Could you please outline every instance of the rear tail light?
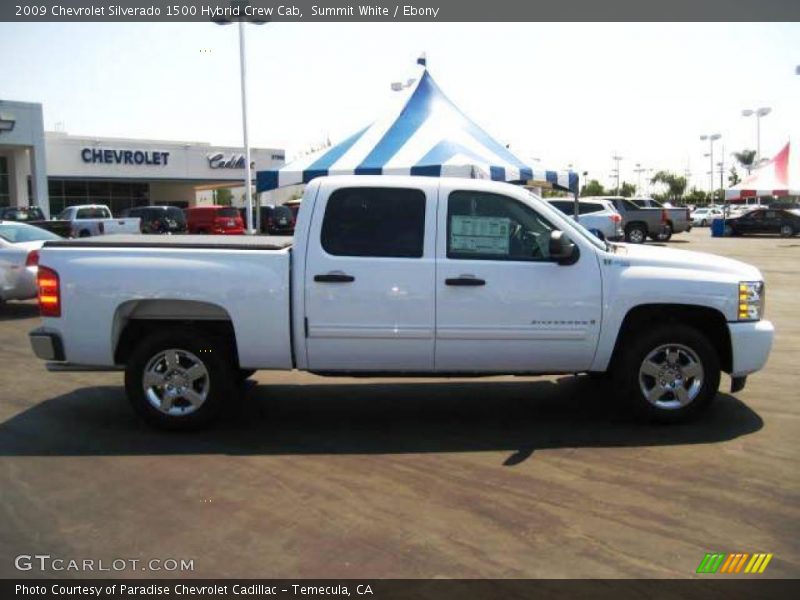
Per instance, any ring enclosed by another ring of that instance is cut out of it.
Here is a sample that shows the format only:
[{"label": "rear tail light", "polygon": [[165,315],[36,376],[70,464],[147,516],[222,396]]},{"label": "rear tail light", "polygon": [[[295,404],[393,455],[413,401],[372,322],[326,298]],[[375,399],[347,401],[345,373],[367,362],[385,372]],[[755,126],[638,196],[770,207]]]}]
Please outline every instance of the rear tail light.
[{"label": "rear tail light", "polygon": [[47,267],[39,266],[37,274],[38,296],[38,301],[41,317],[61,317],[60,291],[60,284],[57,272]]},{"label": "rear tail light", "polygon": [[609,218],[615,223],[620,223],[622,219],[621,215],[617,214],[611,214]]},{"label": "rear tail light", "polygon": [[28,253],[26,260],[26,267],[37,267],[39,262],[39,250],[33,250]]}]

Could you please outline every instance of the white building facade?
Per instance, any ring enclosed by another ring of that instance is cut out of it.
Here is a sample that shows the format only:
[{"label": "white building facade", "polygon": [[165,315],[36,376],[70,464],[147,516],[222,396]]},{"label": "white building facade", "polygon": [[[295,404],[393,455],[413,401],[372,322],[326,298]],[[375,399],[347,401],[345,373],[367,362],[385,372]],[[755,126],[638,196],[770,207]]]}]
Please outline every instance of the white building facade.
[{"label": "white building facade", "polygon": [[[115,215],[128,208],[145,205],[171,205],[184,207],[213,202],[219,188],[243,188],[245,160],[242,147],[214,146],[206,143],[67,135],[62,132],[43,132],[42,110],[39,104],[0,101],[0,206],[19,206],[38,205],[49,215],[56,216],[67,206],[90,203],[108,205]],[[257,170],[280,167],[286,162],[283,149],[251,148],[251,165],[253,176]],[[275,198],[263,197],[261,203],[273,203]],[[232,193],[233,201],[238,204],[240,194]]]}]

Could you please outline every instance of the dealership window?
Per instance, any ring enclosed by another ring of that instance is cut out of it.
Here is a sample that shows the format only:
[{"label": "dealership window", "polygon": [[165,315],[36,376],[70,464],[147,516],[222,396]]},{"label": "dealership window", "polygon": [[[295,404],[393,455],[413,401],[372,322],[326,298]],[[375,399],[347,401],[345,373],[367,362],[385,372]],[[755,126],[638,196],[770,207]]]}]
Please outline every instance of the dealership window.
[{"label": "dealership window", "polygon": [[530,207],[515,199],[498,194],[472,191],[453,191],[448,199],[447,240],[447,256],[451,259],[522,261],[549,261],[549,243],[551,232],[556,228]]},{"label": "dealership window", "polygon": [[7,158],[3,156],[0,156],[0,207],[9,206],[10,204],[9,179]]},{"label": "dealership window", "polygon": [[425,194],[420,190],[411,189],[358,187],[339,189],[332,194],[327,205],[322,226],[321,241],[324,250],[330,254],[340,256],[355,256],[420,258],[423,254],[425,211]]},{"label": "dealership window", "polygon": [[57,179],[51,178],[48,181],[51,214],[59,214],[66,207],[83,204],[102,204],[108,206],[114,216],[119,216],[124,211],[133,207],[149,205],[149,183],[121,181]]}]

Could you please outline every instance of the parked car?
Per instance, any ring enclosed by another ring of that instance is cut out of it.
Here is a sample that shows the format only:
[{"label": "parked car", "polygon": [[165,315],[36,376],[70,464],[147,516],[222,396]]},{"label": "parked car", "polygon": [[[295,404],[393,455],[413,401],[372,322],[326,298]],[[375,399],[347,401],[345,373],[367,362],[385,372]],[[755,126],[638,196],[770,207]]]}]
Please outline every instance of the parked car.
[{"label": "parked car", "polygon": [[690,213],[693,226],[698,226],[705,227],[710,225],[715,218],[721,218],[725,215],[722,209],[710,207],[701,207]]},{"label": "parked car", "polygon": [[76,205],[65,208],[59,216],[59,220],[70,221],[70,237],[87,237],[99,235],[127,233],[140,233],[140,223],[138,218],[114,218],[109,208],[104,205]]},{"label": "parked car", "polygon": [[[295,220],[294,216],[289,208],[281,205],[276,206],[262,206],[253,208],[254,217],[253,224],[260,232],[275,235],[293,235],[295,224]],[[246,222],[246,208],[239,209],[242,220]]]},{"label": "parked car", "polygon": [[800,233],[800,210],[796,209],[765,209],[761,208],[749,211],[739,216],[728,218],[725,222],[725,234],[735,236],[750,234],[762,234],[775,233],[787,238]]},{"label": "parked car", "polygon": [[629,200],[641,208],[661,208],[667,206],[654,199],[650,198],[632,198]]},{"label": "parked car", "polygon": [[23,223],[10,221],[0,221],[0,303],[10,300],[26,300],[37,296],[36,280],[37,276],[38,254],[40,248],[45,241],[61,240],[60,236],[38,227]]},{"label": "parked car", "polygon": [[307,185],[294,239],[273,237],[121,236],[112,242],[101,238],[46,243],[40,254],[39,282],[42,327],[29,333],[34,352],[54,370],[125,369],[125,388],[134,409],[150,424],[167,428],[192,428],[211,422],[241,391],[240,381],[257,369],[299,369],[322,375],[400,375],[610,373],[616,395],[647,420],[679,421],[696,415],[714,400],[723,370],[731,374],[733,392],[743,389],[747,375],[765,366],[775,332],[764,316],[764,279],[757,268],[735,260],[689,251],[605,243],[523,187],[481,179],[377,176],[317,177]]},{"label": "parked car", "polygon": [[[601,239],[620,240],[624,238],[624,232],[622,226],[622,217],[608,200],[588,200],[580,199],[579,204],[579,223],[593,232],[599,232]],[[574,218],[574,201],[569,199],[549,199],[548,202],[553,206],[569,217]]]},{"label": "parked car", "polygon": [[190,234],[209,234],[242,235],[246,232],[244,223],[237,209],[233,207],[221,206],[198,206],[185,209],[187,229]]},{"label": "parked car", "polygon": [[4,207],[0,208],[0,220],[23,222],[46,230],[54,233],[62,237],[69,237],[71,232],[71,225],[69,221],[57,220],[47,220],[41,208],[33,206],[31,207]]},{"label": "parked car", "polygon": [[296,223],[301,204],[301,199],[291,199],[284,202],[283,206],[285,206],[291,210],[294,220]]},{"label": "parked car", "polygon": [[616,196],[592,198],[609,200],[622,217],[625,236],[625,241],[631,243],[643,243],[648,237],[657,241],[668,241],[673,234],[691,230],[691,222],[688,209],[684,208],[675,208],[657,207],[642,208],[627,198]]},{"label": "parked car", "polygon": [[145,206],[143,207],[134,207],[125,211],[123,215],[127,217],[136,217],[140,219],[140,232],[146,234],[167,234],[186,233],[187,229],[186,219],[182,209],[172,206]]}]

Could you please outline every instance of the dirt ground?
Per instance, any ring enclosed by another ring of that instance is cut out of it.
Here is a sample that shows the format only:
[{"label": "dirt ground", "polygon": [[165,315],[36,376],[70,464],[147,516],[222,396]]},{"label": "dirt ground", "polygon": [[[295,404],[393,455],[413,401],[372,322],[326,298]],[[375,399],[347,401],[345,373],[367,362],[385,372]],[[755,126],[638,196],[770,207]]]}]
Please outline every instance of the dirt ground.
[{"label": "dirt ground", "polygon": [[800,353],[800,238],[712,239],[705,228],[670,241],[671,247],[708,251],[753,263],[763,271],[767,284],[767,316],[777,327],[776,341],[767,369],[750,377],[745,390],[730,396],[726,376],[713,409],[697,422],[679,426],[646,426],[633,422],[587,377],[531,378],[504,377],[470,380],[385,380],[328,379],[297,373],[257,373],[241,413],[215,430],[192,434],[168,434],[151,431],[137,420],[124,399],[121,373],[48,373],[30,350],[26,334],[38,321],[33,303],[10,304],[0,309],[0,577],[43,576],[39,571],[17,572],[13,561],[19,554],[46,554],[64,559],[193,559],[194,570],[184,573],[131,569],[116,573],[47,572],[43,575],[340,578],[692,577],[706,552],[774,552],[774,557],[763,577],[800,577],[800,384],[796,361]]}]

